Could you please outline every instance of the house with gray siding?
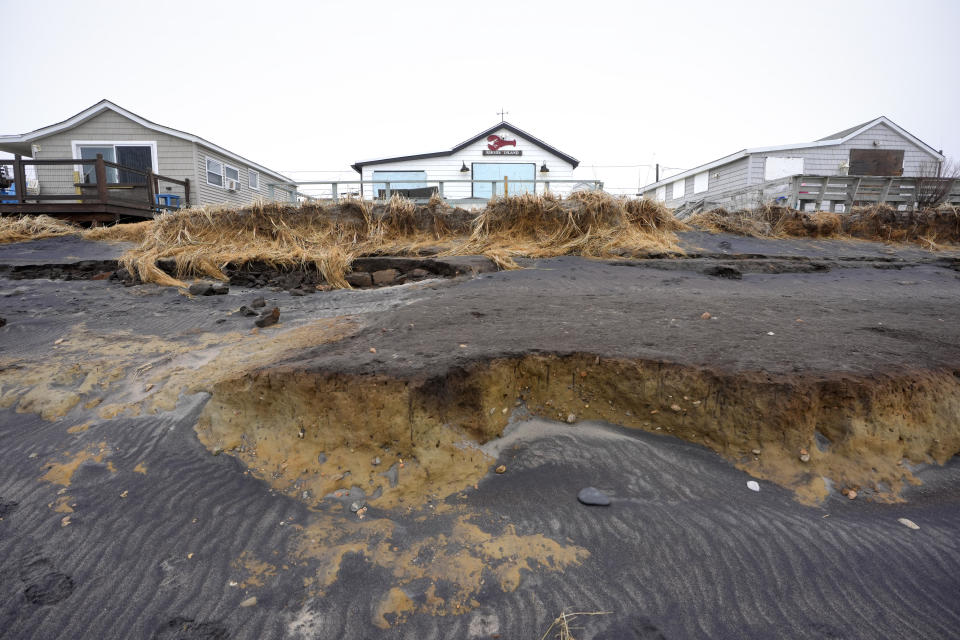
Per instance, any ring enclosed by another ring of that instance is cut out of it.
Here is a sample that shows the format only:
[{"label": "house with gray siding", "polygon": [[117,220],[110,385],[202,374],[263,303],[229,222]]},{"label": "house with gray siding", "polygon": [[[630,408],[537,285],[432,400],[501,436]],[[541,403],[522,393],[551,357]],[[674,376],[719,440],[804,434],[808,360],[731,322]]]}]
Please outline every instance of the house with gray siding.
[{"label": "house with gray siding", "polygon": [[[296,202],[297,185],[285,176],[195,135],[154,123],[107,100],[102,101],[63,121],[25,134],[0,136],[0,150],[37,160],[94,159],[99,153],[107,161],[142,171],[149,171],[177,180],[189,179],[191,205],[248,205],[257,200]],[[34,179],[36,192],[53,194],[79,192],[84,185],[95,183],[92,163],[80,165],[37,165]],[[107,183],[125,182],[122,168],[107,168]]]},{"label": "house with gray siding", "polygon": [[937,176],[945,159],[942,153],[920,140],[885,117],[882,116],[812,142],[742,150],[643,187],[640,194],[663,202],[671,208],[688,211],[719,207],[734,208],[749,207],[775,200],[810,209],[842,210],[860,198],[878,198],[882,194],[897,202],[905,202],[908,196],[892,195],[910,189],[910,178]]}]

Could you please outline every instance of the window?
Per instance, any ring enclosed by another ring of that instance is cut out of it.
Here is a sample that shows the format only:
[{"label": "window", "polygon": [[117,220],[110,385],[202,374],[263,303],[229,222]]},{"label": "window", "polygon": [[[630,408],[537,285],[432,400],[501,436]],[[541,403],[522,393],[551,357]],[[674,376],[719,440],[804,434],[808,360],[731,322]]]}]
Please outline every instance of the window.
[{"label": "window", "polygon": [[[75,159],[94,160],[99,153],[105,161],[123,165],[124,168],[106,167],[107,183],[146,184],[146,172],[157,168],[155,142],[100,142],[72,141]],[[95,164],[80,164],[77,170],[81,172],[80,181],[85,184],[96,184]]]},{"label": "window", "polygon": [[694,194],[701,193],[708,190],[709,172],[702,172],[695,175],[694,178]]},{"label": "window", "polygon": [[673,183],[673,199],[683,198],[685,193],[685,180],[681,179]]},{"label": "window", "polygon": [[259,175],[257,171],[250,169],[248,176],[248,182],[250,190],[259,190]]},{"label": "window", "polygon": [[656,200],[662,202],[666,201],[666,186],[661,186],[656,189]]},{"label": "window", "polygon": [[224,186],[223,173],[223,164],[216,160],[208,157],[206,160],[207,182],[212,185],[222,187]]},{"label": "window", "polygon": [[224,177],[229,180],[239,183],[239,170],[235,168],[228,165],[224,165]]}]

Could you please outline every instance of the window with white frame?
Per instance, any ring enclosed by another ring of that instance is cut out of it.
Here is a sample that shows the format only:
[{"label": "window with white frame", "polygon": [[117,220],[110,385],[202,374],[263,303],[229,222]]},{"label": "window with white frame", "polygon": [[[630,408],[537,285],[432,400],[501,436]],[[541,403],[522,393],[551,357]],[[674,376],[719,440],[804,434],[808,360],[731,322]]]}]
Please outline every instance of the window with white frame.
[{"label": "window with white frame", "polygon": [[223,163],[208,157],[206,160],[207,183],[211,185],[222,187],[224,186],[223,169],[224,167]]},{"label": "window with white frame", "polygon": [[239,189],[240,181],[240,170],[208,156],[206,159],[207,184],[224,188],[229,188],[231,180]]},{"label": "window with white frame", "polygon": [[709,178],[709,172],[702,172],[694,175],[694,188],[693,190],[695,194],[703,192],[708,190]]},{"label": "window with white frame", "polygon": [[256,170],[249,169],[248,182],[250,190],[259,190],[259,174]]},{"label": "window with white frame", "polygon": [[676,199],[684,197],[685,191],[685,179],[681,179],[673,183],[673,193],[672,198]]}]

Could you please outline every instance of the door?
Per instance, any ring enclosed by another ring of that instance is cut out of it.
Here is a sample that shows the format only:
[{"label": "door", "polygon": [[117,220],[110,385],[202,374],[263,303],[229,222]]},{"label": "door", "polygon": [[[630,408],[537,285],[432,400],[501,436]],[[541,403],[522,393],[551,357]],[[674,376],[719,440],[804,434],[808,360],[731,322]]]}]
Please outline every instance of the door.
[{"label": "door", "polygon": [[[139,170],[145,173],[153,168],[152,161],[152,151],[150,146],[121,146],[117,145],[116,150],[117,164]],[[118,181],[123,184],[146,184],[147,179],[146,175],[121,169],[119,171]]]},{"label": "door", "polygon": [[902,176],[903,170],[904,150],[864,149],[851,149],[849,156],[849,174],[863,176]]},{"label": "door", "polygon": [[472,169],[473,181],[490,181],[488,182],[474,182],[472,193],[474,198],[490,199],[493,192],[493,182],[496,181],[496,196],[504,196],[504,177],[508,179],[510,195],[534,192],[535,184],[534,185],[536,166],[532,163],[472,163]]}]

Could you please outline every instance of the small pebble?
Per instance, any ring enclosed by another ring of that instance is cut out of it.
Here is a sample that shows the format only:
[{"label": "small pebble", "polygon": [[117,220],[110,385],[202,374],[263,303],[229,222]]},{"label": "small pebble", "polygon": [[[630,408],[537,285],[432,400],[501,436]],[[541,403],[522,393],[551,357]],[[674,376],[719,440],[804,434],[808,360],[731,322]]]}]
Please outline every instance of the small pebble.
[{"label": "small pebble", "polygon": [[495,472],[495,473],[500,474],[502,474],[506,472],[506,466],[504,465],[500,465],[496,467]]},{"label": "small pebble", "polygon": [[595,506],[609,506],[611,503],[611,499],[603,492],[593,487],[587,487],[580,490],[577,497],[580,502],[586,505]]},{"label": "small pebble", "polygon": [[761,454],[761,450],[759,449],[752,449],[752,454],[756,456],[758,456]]},{"label": "small pebble", "polygon": [[241,602],[239,606],[242,607],[249,607],[257,605],[257,599],[255,596],[247,599]]},{"label": "small pebble", "polygon": [[758,483],[755,481],[751,480],[746,483],[748,488],[753,491],[758,492],[760,491],[760,487]]},{"label": "small pebble", "polygon": [[915,530],[919,530],[921,528],[917,524],[910,520],[906,518],[899,518],[898,521],[901,524],[911,529]]},{"label": "small pebble", "polygon": [[847,496],[850,500],[856,499],[857,495],[857,491],[851,489],[851,490],[848,491]]},{"label": "small pebble", "polygon": [[568,414],[567,419],[566,418],[567,423],[574,423],[576,420],[576,415],[572,413]]}]

